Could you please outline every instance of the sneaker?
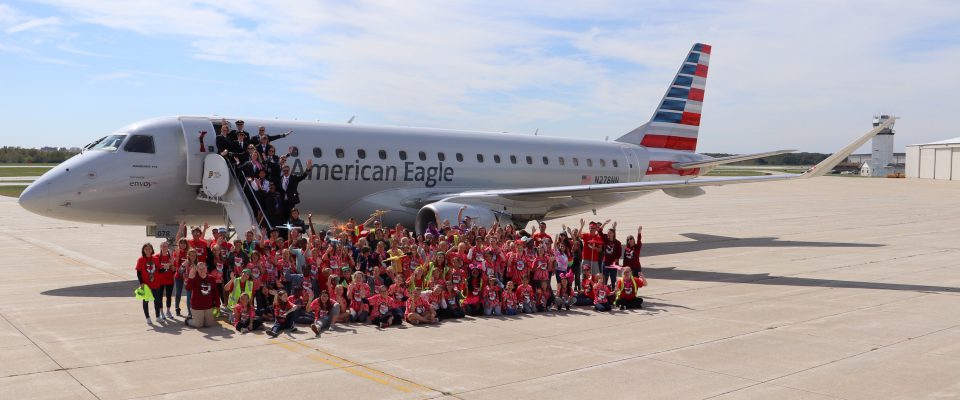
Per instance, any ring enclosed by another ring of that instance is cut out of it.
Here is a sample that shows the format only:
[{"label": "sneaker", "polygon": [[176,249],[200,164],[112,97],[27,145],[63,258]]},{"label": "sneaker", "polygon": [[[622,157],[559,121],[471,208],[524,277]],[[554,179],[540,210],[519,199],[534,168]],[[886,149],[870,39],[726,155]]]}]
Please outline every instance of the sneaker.
[{"label": "sneaker", "polygon": [[157,317],[157,322],[160,323],[166,323],[164,315],[161,312]]},{"label": "sneaker", "polygon": [[280,334],[275,331],[271,329],[271,330],[266,331],[266,334],[273,338],[275,338]]},{"label": "sneaker", "polygon": [[[169,309],[166,311],[166,315],[167,319],[169,319],[173,320],[174,318],[170,310]],[[179,313],[178,314],[179,316]]]},{"label": "sneaker", "polygon": [[249,332],[249,330],[248,329],[244,327],[245,328],[241,328],[240,331],[241,334],[245,334]]},{"label": "sneaker", "polygon": [[296,327],[294,327],[290,329],[290,333],[300,333],[303,331],[301,331]]},{"label": "sneaker", "polygon": [[152,322],[151,318],[147,317],[146,319],[146,323],[149,325],[152,325],[153,324],[153,320]]},{"label": "sneaker", "polygon": [[389,327],[390,325],[386,322],[381,322],[380,324],[380,328],[383,329],[385,329]]},{"label": "sneaker", "polygon": [[177,308],[179,309],[176,309],[176,314],[177,316],[181,316],[181,309]]},{"label": "sneaker", "polygon": [[320,336],[320,332],[319,327],[315,324],[314,324],[310,326],[311,330],[314,332],[316,337],[318,337]]},{"label": "sneaker", "polygon": [[184,322],[184,325],[189,326],[189,322],[192,318],[193,317],[188,317],[186,318],[185,318],[183,322]]},{"label": "sneaker", "polygon": [[571,306],[568,304],[569,305],[565,305],[567,306],[565,307],[567,311],[569,311]]}]

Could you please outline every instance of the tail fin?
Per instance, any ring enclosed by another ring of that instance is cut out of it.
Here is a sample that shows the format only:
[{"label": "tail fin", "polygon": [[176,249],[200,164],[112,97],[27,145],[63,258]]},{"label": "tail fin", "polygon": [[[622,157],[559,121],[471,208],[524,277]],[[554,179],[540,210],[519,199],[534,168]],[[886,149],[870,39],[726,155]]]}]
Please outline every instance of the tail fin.
[{"label": "tail fin", "polygon": [[640,145],[648,147],[695,152],[711,48],[708,44],[696,43],[691,49],[673,80],[651,120],[615,141]]}]

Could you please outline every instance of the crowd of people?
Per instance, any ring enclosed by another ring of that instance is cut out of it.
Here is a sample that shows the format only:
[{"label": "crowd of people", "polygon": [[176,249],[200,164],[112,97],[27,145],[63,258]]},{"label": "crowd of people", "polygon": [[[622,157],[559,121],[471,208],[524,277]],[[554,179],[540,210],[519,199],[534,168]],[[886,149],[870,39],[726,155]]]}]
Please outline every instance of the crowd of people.
[{"label": "crowd of people", "polygon": [[[573,307],[589,307],[602,312],[643,307],[638,290],[646,285],[640,262],[642,226],[622,243],[617,237],[617,223],[580,221],[579,228],[563,226],[556,235],[549,234],[545,222],[534,225],[529,232],[506,225],[476,226],[468,216],[457,224],[430,224],[424,234],[416,234],[399,225],[390,228],[381,224],[382,211],[359,223],[352,219],[324,231],[317,229],[310,214],[304,222],[293,207],[284,229],[249,228],[242,237],[229,240],[226,230],[181,226],[173,244],[161,243],[158,251],[149,243],[143,245],[135,270],[143,289],[150,289],[156,323],[173,323],[176,315],[195,328],[211,327],[224,318],[242,334],[272,323],[266,333],[273,336],[306,324],[317,335],[339,323],[372,323],[382,328],[403,324],[420,325],[469,316],[494,316],[569,310]],[[142,303],[147,324],[153,324],[146,299]]]}]

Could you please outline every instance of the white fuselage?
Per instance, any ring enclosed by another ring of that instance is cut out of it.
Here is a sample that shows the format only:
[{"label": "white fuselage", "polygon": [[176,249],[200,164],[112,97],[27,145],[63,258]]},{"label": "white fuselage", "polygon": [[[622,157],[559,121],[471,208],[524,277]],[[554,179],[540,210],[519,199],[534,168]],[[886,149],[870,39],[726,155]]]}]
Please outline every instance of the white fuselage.
[{"label": "white fuselage", "polygon": [[[304,212],[312,212],[317,223],[352,217],[362,218],[377,210],[390,210],[384,222],[410,225],[422,204],[417,200],[429,196],[474,190],[540,187],[677,179],[676,171],[663,170],[664,162],[698,161],[704,157],[691,152],[653,149],[626,143],[541,136],[417,128],[407,128],[246,119],[247,130],[255,132],[258,125],[266,126],[270,135],[292,130],[288,137],[272,142],[281,156],[294,146],[298,151],[287,159],[295,174],[304,170],[308,159],[315,164],[299,187],[302,202],[298,207]],[[224,214],[221,206],[197,200],[198,185],[188,183],[188,163],[199,147],[198,132],[186,128],[176,116],[138,122],[118,130],[117,134],[152,136],[156,150],[152,154],[125,151],[123,143],[117,151],[87,150],[49,171],[24,192],[20,201],[24,207],[36,213],[62,219],[109,224],[148,225],[221,220]],[[554,212],[547,210],[529,215],[551,218],[588,211],[574,207]],[[214,123],[219,124],[220,117],[209,117],[210,125],[204,143],[208,152],[215,146]]]}]

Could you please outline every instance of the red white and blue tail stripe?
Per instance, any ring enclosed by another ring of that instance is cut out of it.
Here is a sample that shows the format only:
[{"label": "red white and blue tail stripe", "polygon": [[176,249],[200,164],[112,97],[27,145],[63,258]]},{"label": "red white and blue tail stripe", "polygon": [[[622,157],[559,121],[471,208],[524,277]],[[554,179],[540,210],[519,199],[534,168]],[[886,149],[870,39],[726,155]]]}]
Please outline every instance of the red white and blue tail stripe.
[{"label": "red white and blue tail stripe", "polygon": [[705,86],[711,50],[711,45],[697,43],[692,47],[650,121],[616,141],[638,144],[646,147],[695,152],[702,109]]}]

